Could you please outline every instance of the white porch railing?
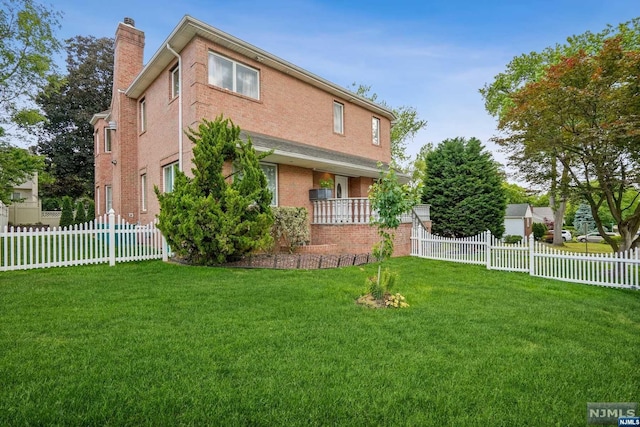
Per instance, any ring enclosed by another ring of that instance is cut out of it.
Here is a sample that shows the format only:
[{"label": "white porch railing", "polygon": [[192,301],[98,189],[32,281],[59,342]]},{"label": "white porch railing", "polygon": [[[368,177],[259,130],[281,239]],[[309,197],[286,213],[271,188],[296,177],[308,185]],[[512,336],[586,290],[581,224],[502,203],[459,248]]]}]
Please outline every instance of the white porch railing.
[{"label": "white porch railing", "polygon": [[[315,224],[369,224],[372,216],[377,217],[376,212],[372,211],[369,199],[365,197],[361,198],[336,198],[312,201],[313,208],[312,223]],[[412,213],[405,213],[400,220],[404,223],[412,223]],[[428,205],[424,205],[427,209],[426,215],[428,216]]]}]

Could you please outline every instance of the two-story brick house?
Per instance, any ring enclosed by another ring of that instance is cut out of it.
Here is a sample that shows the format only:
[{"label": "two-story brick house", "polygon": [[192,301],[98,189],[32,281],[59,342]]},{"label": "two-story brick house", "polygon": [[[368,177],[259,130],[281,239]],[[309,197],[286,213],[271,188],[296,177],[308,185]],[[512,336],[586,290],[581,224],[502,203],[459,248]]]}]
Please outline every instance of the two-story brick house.
[{"label": "two-story brick house", "polygon": [[[111,208],[132,222],[150,223],[159,212],[159,204],[153,190],[155,185],[163,191],[171,191],[176,169],[192,174],[192,144],[183,131],[190,127],[195,128],[203,118],[212,120],[221,114],[233,120],[251,139],[257,152],[273,151],[262,164],[273,194],[273,206],[303,206],[309,211],[313,245],[330,245],[328,250],[342,252],[368,251],[376,238],[375,229],[367,224],[370,214],[367,196],[369,187],[378,176],[377,162],[390,163],[390,131],[394,116],[391,111],[284,60],[189,16],[185,16],[147,63],[143,64],[144,34],[129,17],[117,26],[115,42],[114,86],[110,110],[95,114],[92,121],[95,131],[95,199],[97,214],[103,214]],[[329,178],[334,182],[333,198],[327,201],[310,201],[309,190],[319,187],[320,181]],[[400,231],[396,253],[405,254],[409,251],[409,224]]]}]

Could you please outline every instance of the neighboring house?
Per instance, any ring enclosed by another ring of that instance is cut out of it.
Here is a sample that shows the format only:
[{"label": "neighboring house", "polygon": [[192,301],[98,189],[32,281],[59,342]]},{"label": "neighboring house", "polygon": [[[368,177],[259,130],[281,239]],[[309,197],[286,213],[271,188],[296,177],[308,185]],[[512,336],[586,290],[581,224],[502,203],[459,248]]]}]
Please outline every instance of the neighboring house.
[{"label": "neighboring house", "polygon": [[[38,195],[39,183],[37,171],[30,179],[21,184],[14,187],[11,198],[13,203],[5,207],[8,215],[8,223],[15,226],[41,224],[51,226],[58,226],[59,223],[60,213],[55,211],[47,212],[42,212],[42,205]],[[0,220],[0,226],[2,225],[1,218]]]},{"label": "neighboring house", "polygon": [[536,223],[548,224],[554,222],[554,215],[553,210],[549,207],[532,207],[533,222]]},{"label": "neighboring house", "polygon": [[[230,119],[250,137],[257,152],[274,151],[263,160],[262,166],[273,194],[273,206],[303,206],[309,211],[312,245],[328,245],[326,251],[351,252],[369,251],[376,238],[375,228],[369,226],[368,189],[379,174],[377,162],[390,163],[390,130],[395,115],[389,110],[303,69],[189,16],[185,16],[147,63],[143,66],[144,34],[129,17],[118,25],[115,38],[114,84],[110,109],[96,114],[92,118],[95,140],[95,201],[97,214],[107,213],[111,208],[132,222],[150,223],[160,211],[154,188],[171,192],[176,169],[191,175],[193,143],[183,134],[187,128],[196,128],[203,117],[211,121],[221,114]],[[309,190],[319,188],[320,181],[329,178],[334,181],[333,198],[326,201],[310,201]],[[399,233],[402,242],[397,253],[408,254],[410,227],[404,227]]]},{"label": "neighboring house", "polygon": [[505,220],[505,235],[515,235],[522,236],[524,240],[531,234],[533,221],[532,211],[529,204],[508,204],[506,209]]}]

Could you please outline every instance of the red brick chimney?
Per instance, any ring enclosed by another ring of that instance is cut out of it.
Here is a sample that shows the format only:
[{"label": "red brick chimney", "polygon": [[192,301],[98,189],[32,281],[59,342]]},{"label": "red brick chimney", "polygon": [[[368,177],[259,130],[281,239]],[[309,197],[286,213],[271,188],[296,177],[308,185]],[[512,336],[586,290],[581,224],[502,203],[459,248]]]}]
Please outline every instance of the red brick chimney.
[{"label": "red brick chimney", "polygon": [[[139,131],[138,120],[138,100],[127,97],[124,92],[136,78],[143,68],[144,49],[145,39],[144,32],[135,28],[133,19],[124,17],[124,22],[119,23],[115,36],[114,57],[114,76],[111,109],[111,120],[115,120],[117,128],[114,134],[113,158],[117,161],[113,166],[113,207],[116,213],[120,215],[129,222],[137,222],[139,217],[138,176],[138,152],[137,148]],[[121,189],[129,189],[125,194]]]}]

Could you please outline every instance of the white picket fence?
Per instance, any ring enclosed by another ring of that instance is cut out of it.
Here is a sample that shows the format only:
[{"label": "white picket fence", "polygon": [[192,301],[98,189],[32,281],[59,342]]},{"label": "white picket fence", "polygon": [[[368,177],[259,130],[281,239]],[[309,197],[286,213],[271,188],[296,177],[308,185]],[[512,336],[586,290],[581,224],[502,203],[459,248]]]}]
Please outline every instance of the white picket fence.
[{"label": "white picket fence", "polygon": [[144,226],[130,224],[112,211],[88,223],[66,227],[39,230],[4,226],[0,232],[0,271],[30,269],[104,263],[109,263],[112,267],[117,262],[123,262],[156,259],[166,260],[168,256],[168,247],[160,231],[154,223]]},{"label": "white picket fence", "polygon": [[429,233],[415,220],[411,238],[411,255],[424,258],[482,265],[489,269],[522,272],[526,272],[533,276],[572,282],[619,288],[640,289],[640,249],[632,250],[622,253],[598,254],[577,254],[558,250],[537,242],[530,236],[529,240],[516,244],[507,244],[492,236],[489,231],[472,237],[455,239],[436,236]]}]

